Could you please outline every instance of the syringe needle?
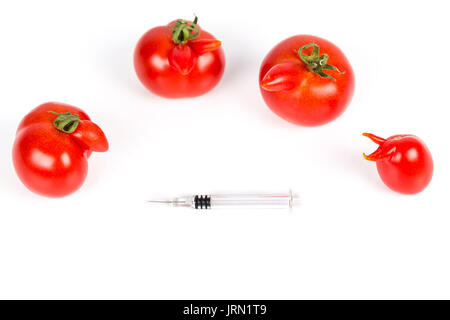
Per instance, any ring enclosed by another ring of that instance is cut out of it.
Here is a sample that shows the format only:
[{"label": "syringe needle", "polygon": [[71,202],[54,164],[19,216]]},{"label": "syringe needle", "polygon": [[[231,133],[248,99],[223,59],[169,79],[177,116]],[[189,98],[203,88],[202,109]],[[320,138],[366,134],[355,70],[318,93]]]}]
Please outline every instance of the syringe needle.
[{"label": "syringe needle", "polygon": [[173,200],[149,200],[146,202],[153,203],[168,204],[173,204]]}]

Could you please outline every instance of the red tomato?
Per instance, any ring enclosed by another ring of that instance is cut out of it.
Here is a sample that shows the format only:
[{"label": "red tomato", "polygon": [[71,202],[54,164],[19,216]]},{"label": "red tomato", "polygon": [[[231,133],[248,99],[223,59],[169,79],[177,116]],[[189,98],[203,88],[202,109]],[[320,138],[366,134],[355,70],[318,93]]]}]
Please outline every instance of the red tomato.
[{"label": "red tomato", "polygon": [[344,112],[351,100],[354,90],[354,75],[351,65],[341,50],[332,43],[324,39],[308,35],[297,35],[282,41],[271,50],[262,62],[259,78],[261,91],[263,98],[272,111],[282,118],[297,125],[314,126],[325,124],[335,119]]},{"label": "red tomato", "polygon": [[165,26],[155,27],[144,34],[136,46],[134,57],[134,64],[136,72],[140,80],[146,88],[158,95],[169,98],[192,97],[199,96],[206,93],[216,86],[223,74],[225,65],[225,59],[221,43],[210,34],[199,27],[196,18],[193,22],[180,19]]},{"label": "red tomato", "polygon": [[51,197],[60,197],[68,195],[80,188],[86,177],[88,169],[87,160],[92,151],[103,152],[108,151],[108,142],[103,132],[97,125],[93,123],[85,112],[78,108],[63,103],[46,103],[37,107],[24,117],[18,128],[13,149],[13,161],[17,174],[26,187],[38,194]]},{"label": "red tomato", "polygon": [[433,162],[431,154],[424,142],[414,135],[395,135],[385,139],[379,137],[369,133],[363,133],[363,135],[369,138],[379,145],[378,149],[370,155],[363,154],[364,158],[371,161],[376,161],[378,172],[383,182],[390,188],[395,191],[406,194],[415,194],[420,192],[428,185],[432,178],[433,172]]}]

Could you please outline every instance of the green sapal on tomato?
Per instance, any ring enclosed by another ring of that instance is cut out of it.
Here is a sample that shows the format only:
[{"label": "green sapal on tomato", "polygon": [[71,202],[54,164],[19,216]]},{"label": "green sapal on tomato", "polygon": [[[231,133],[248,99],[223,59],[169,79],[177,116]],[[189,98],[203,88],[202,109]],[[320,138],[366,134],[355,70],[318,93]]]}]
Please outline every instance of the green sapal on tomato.
[{"label": "green sapal on tomato", "polygon": [[153,28],[146,32],[137,43],[134,54],[134,65],[137,76],[145,87],[155,94],[168,98],[196,97],[205,94],[216,86],[223,75],[225,64],[225,57],[220,41],[199,26],[196,17],[194,21],[179,19],[166,25]]},{"label": "green sapal on tomato", "polygon": [[275,46],[264,59],[260,68],[259,81],[261,93],[265,102],[273,112],[282,118],[294,124],[305,126],[316,126],[325,124],[339,117],[345,110],[352,99],[355,83],[353,69],[342,51],[334,44],[324,39],[310,35],[297,35],[284,40]]},{"label": "green sapal on tomato", "polygon": [[41,195],[51,197],[61,197],[69,195],[79,189],[85,180],[88,170],[88,159],[92,152],[104,152],[108,150],[108,142],[102,130],[89,117],[84,111],[76,107],[61,103],[50,102],[40,105],[24,117],[18,127],[13,148],[13,163],[18,177],[29,190]]}]

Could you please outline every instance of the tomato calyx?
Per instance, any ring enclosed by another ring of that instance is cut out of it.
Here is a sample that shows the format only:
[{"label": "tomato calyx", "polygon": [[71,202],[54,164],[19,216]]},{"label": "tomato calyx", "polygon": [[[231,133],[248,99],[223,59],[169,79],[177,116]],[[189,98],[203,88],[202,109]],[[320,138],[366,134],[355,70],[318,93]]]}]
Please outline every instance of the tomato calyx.
[{"label": "tomato calyx", "polygon": [[64,113],[58,113],[53,111],[48,111],[48,112],[59,116],[54,120],[53,124],[56,129],[65,133],[73,133],[77,128],[80,122],[80,117],[76,114],[71,114],[70,112]]},{"label": "tomato calyx", "polygon": [[47,111],[58,116],[53,123],[54,127],[58,130],[65,133],[70,134],[71,138],[82,148],[90,151],[103,152],[107,151],[109,147],[108,142],[102,130],[96,124],[89,120],[81,120],[77,114],[73,114],[69,112],[63,113],[59,113],[52,111]]},{"label": "tomato calyx", "polygon": [[195,15],[194,21],[190,21],[181,19],[179,19],[174,23],[169,27],[171,27],[172,39],[174,43],[179,44],[184,44],[191,40],[198,38],[200,34],[200,28],[197,23],[199,18]]},{"label": "tomato calyx", "polygon": [[378,161],[385,160],[391,157],[393,153],[397,152],[395,147],[391,148],[384,148],[384,143],[388,140],[383,138],[382,138],[370,133],[363,133],[363,136],[367,137],[373,141],[375,143],[379,145],[379,147],[372,153],[368,155],[367,156],[364,152],[363,155],[364,159],[371,161]]},{"label": "tomato calyx", "polygon": [[[316,43],[312,43],[302,46],[298,51],[294,51],[298,54],[300,59],[305,63],[307,67],[310,71],[315,73],[324,78],[327,78],[336,81],[336,79],[330,75],[324,72],[324,70],[329,70],[336,71],[340,74],[346,73],[344,71],[342,72],[336,67],[327,63],[329,56],[326,54],[319,55],[319,47]],[[303,51],[313,46],[313,52],[309,55],[304,54]]]}]

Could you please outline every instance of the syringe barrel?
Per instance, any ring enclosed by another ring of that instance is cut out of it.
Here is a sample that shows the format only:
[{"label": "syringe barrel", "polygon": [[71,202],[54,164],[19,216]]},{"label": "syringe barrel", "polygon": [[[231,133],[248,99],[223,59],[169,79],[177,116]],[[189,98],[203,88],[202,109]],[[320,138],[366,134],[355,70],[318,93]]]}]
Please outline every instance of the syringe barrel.
[{"label": "syringe barrel", "polygon": [[211,208],[214,209],[236,208],[257,209],[290,209],[294,204],[294,196],[291,191],[290,193],[270,194],[218,194],[210,196]]}]

